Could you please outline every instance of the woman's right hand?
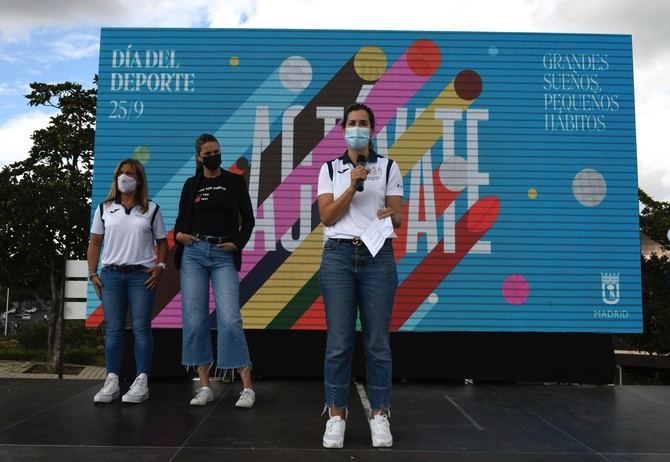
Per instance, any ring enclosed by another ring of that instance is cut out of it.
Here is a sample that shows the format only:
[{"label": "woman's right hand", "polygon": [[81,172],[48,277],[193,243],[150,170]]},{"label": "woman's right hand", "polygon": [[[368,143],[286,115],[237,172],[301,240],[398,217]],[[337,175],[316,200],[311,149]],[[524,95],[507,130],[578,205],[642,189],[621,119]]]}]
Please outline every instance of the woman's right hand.
[{"label": "woman's right hand", "polygon": [[175,238],[180,243],[185,246],[190,246],[193,242],[197,241],[196,237],[190,234],[179,232],[178,232]]},{"label": "woman's right hand", "polygon": [[364,166],[358,164],[351,172],[351,187],[356,189],[360,181],[365,181],[369,172],[369,170]]},{"label": "woman's right hand", "polygon": [[101,299],[101,290],[103,286],[103,284],[100,277],[97,274],[92,276],[90,280],[99,299]]}]

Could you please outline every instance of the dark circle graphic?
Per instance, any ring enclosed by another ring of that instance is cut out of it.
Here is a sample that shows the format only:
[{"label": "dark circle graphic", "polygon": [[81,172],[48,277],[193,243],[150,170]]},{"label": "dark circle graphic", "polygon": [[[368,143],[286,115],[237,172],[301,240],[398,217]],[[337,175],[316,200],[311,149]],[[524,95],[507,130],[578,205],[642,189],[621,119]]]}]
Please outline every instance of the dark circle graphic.
[{"label": "dark circle graphic", "polygon": [[249,167],[249,160],[245,157],[239,157],[236,162],[236,166],[239,170],[244,171],[248,169]]},{"label": "dark circle graphic", "polygon": [[470,101],[476,99],[480,95],[483,88],[483,84],[480,76],[475,71],[469,70],[463,70],[455,77],[454,87],[458,96],[462,99]]}]

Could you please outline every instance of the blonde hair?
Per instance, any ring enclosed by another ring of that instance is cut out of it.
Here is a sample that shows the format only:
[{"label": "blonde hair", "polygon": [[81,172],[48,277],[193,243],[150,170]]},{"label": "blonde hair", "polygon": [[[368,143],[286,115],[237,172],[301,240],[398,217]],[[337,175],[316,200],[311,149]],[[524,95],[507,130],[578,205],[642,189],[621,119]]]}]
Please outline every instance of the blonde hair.
[{"label": "blonde hair", "polygon": [[121,193],[118,189],[117,183],[117,179],[120,175],[120,171],[123,166],[127,164],[132,165],[135,172],[135,176],[137,183],[134,193],[134,198],[136,205],[139,205],[142,213],[146,213],[148,210],[148,185],[145,171],[142,164],[137,160],[128,158],[121,161],[120,162],[115,169],[111,186],[109,193],[105,199],[105,202],[111,202],[117,200]]}]

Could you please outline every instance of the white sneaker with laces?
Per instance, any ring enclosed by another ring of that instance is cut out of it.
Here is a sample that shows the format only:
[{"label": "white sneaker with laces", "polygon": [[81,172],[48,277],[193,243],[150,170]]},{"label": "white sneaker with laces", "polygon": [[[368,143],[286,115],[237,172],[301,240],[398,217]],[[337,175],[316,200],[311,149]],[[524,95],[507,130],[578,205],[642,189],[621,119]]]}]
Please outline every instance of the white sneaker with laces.
[{"label": "white sneaker with laces", "polygon": [[255,401],[255,393],[253,389],[248,388],[244,388],[240,394],[240,396],[235,405],[236,407],[245,408],[250,408],[254,405]]},{"label": "white sneaker with laces", "polygon": [[393,440],[387,415],[376,414],[369,422],[371,432],[372,446],[375,447],[391,447],[393,443]]},{"label": "white sneaker with laces", "polygon": [[212,391],[210,387],[201,387],[198,391],[194,397],[190,400],[190,405],[195,406],[203,406],[210,402],[214,400],[214,396]]},{"label": "white sneaker with laces", "polygon": [[323,447],[328,448],[342,448],[343,446],[346,427],[346,421],[339,416],[332,416],[326,423],[326,428],[323,437]]},{"label": "white sneaker with laces", "polygon": [[122,402],[127,403],[140,403],[144,401],[149,398],[148,381],[148,377],[146,373],[140,373],[136,378],[132,385],[127,393],[123,395]]},{"label": "white sneaker with laces", "polygon": [[99,403],[108,403],[120,396],[119,379],[118,375],[114,373],[108,373],[104,384],[100,391],[94,396],[94,402]]}]

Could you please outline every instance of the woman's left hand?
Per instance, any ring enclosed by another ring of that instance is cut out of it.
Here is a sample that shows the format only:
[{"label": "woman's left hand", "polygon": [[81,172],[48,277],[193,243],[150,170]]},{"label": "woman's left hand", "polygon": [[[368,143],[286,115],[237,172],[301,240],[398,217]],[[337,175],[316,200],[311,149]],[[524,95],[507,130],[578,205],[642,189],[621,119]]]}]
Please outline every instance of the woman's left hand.
[{"label": "woman's left hand", "polygon": [[156,288],[160,280],[163,270],[160,266],[155,266],[144,271],[149,273],[150,277],[144,283],[148,290],[152,290]]},{"label": "woman's left hand", "polygon": [[217,247],[222,248],[225,252],[232,253],[239,251],[237,245],[231,242],[224,242],[226,243],[218,244]]},{"label": "woman's left hand", "polygon": [[389,217],[393,217],[394,213],[393,209],[389,207],[384,207],[386,208],[379,209],[377,212],[377,218],[381,220],[386,218]]}]

